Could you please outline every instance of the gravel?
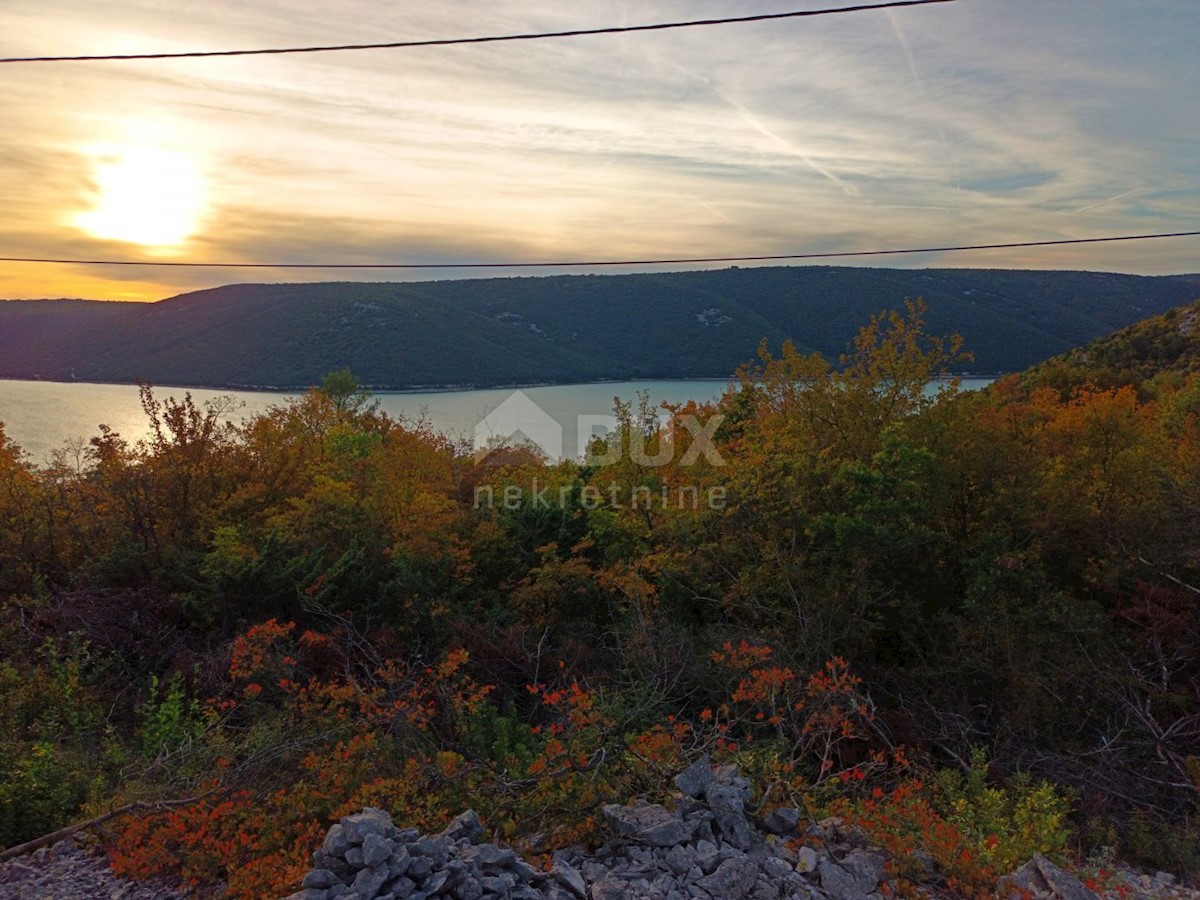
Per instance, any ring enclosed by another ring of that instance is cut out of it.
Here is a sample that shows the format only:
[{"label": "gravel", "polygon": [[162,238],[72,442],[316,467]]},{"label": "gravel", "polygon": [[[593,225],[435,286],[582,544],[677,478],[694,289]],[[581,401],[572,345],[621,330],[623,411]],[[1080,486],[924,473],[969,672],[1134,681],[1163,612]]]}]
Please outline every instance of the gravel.
[{"label": "gravel", "polygon": [[0,897],[4,900],[130,900],[184,900],[186,895],[161,884],[129,881],[114,874],[103,854],[86,849],[71,838],[25,856],[0,864]]}]

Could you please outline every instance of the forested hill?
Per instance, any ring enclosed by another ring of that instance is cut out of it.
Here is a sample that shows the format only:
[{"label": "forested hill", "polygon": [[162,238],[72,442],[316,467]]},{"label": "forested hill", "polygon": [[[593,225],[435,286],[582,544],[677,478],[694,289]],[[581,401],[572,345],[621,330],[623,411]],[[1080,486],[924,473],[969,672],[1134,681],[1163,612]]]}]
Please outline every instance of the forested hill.
[{"label": "forested hill", "polygon": [[478,386],[605,379],[728,376],[765,338],[775,347],[786,338],[835,358],[870,314],[899,306],[905,297],[923,297],[929,305],[928,326],[932,333],[960,332],[976,359],[972,370],[981,373],[1017,371],[1103,334],[1200,298],[1200,275],[1154,277],[1082,272],[947,269],[903,270],[812,266],[758,268],[633,275],[528,277],[410,283],[350,283],[233,285],[185,294],[151,304],[56,301],[0,301],[0,377],[227,386],[299,387],[318,383],[324,373],[347,366],[376,389],[440,385]]},{"label": "forested hill", "polygon": [[1029,386],[1050,386],[1067,389],[1085,382],[1106,388],[1127,385],[1145,387],[1147,383],[1174,380],[1193,372],[1200,372],[1200,300],[1143,320],[1047,360],[1022,373],[1022,381]]}]

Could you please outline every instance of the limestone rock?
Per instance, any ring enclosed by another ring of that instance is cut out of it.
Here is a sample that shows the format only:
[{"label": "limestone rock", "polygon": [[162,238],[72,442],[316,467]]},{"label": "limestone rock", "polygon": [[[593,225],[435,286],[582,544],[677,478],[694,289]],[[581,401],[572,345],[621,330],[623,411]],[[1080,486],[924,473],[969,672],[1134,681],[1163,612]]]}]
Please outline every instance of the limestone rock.
[{"label": "limestone rock", "polygon": [[693,799],[700,799],[704,797],[708,786],[716,780],[708,756],[704,754],[674,779],[677,788],[685,795]]},{"label": "limestone rock", "polygon": [[706,788],[705,797],[712,810],[717,831],[729,843],[742,850],[749,850],[753,844],[750,825],[746,818],[744,810],[745,799],[741,790],[735,785],[716,782],[711,784]]},{"label": "limestone rock", "polygon": [[558,860],[551,871],[552,877],[580,900],[587,900],[588,891],[586,882],[580,872],[564,860]]},{"label": "limestone rock", "polygon": [[325,889],[331,887],[336,884],[341,883],[341,879],[332,871],[325,869],[314,869],[307,873],[302,883],[303,888]]},{"label": "limestone rock", "polygon": [[367,806],[362,812],[345,817],[340,822],[346,840],[352,844],[362,844],[368,834],[374,833],[382,837],[392,837],[395,833],[395,828],[388,813],[380,809]]},{"label": "limestone rock", "polygon": [[1010,876],[1001,880],[999,894],[1004,897],[1020,897],[1027,893],[1035,897],[1048,897],[1060,900],[1097,900],[1098,895],[1089,889],[1079,880],[1051,862],[1046,857],[1038,854]]},{"label": "limestone rock", "polygon": [[660,805],[646,804],[632,807],[613,805],[603,807],[603,816],[618,836],[652,846],[669,847],[687,843],[695,833],[696,823],[683,821]]},{"label": "limestone rock", "polygon": [[379,890],[387,879],[388,873],[386,866],[379,866],[374,868],[364,868],[360,869],[351,886],[352,891],[358,894],[362,900],[373,900],[378,894]]},{"label": "limestone rock", "polygon": [[723,900],[740,900],[748,895],[756,880],[758,868],[752,860],[742,856],[728,859],[721,863],[713,873],[700,880],[698,884],[715,897],[719,897]]},{"label": "limestone rock", "polygon": [[768,833],[779,835],[790,835],[795,834],[803,817],[802,811],[794,808],[781,807],[774,810],[763,820],[763,827]]},{"label": "limestone rock", "polygon": [[473,810],[469,810],[456,816],[441,834],[442,837],[448,837],[452,842],[465,838],[472,844],[479,844],[483,839],[485,832],[477,814]]}]

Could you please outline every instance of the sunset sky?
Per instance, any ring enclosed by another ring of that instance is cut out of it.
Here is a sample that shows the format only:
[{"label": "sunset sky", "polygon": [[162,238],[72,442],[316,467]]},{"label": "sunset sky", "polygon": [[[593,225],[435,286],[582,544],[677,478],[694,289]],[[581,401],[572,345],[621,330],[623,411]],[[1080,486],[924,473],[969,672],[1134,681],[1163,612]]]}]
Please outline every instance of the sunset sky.
[{"label": "sunset sky", "polygon": [[[1200,229],[1200,3],[1189,0],[964,0],[952,4],[745,25],[510,44],[229,59],[2,65],[4,128],[0,140],[0,256],[226,261],[355,262],[475,261],[773,254],[1084,237]],[[258,0],[169,3],[152,0],[5,0],[0,6],[0,56],[154,52],[415,39],[605,26],[843,5],[825,0],[609,0],[427,0],[423,2]],[[154,300],[192,288],[244,281],[429,279],[468,273],[172,270],[0,263],[0,296]],[[1159,274],[1200,271],[1200,238],[1122,244],[888,258],[873,265],[1068,268]]]}]

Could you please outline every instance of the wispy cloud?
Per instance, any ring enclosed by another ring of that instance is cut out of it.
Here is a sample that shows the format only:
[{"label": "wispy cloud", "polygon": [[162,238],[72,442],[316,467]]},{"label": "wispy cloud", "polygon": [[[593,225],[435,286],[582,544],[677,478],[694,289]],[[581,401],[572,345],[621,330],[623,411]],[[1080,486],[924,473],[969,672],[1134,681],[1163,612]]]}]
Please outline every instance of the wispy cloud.
[{"label": "wispy cloud", "polygon": [[814,157],[766,126],[754,113],[743,104],[719,91],[717,95],[736,110],[742,120],[754,130],[770,140],[789,154],[794,156],[815,172],[834,184],[848,196],[858,196],[860,192],[840,178],[829,169],[818,162]]},{"label": "wispy cloud", "polygon": [[1144,188],[1135,188],[1100,201],[1072,210],[1070,214],[1073,215],[1094,209],[1143,192]]},{"label": "wispy cloud", "polygon": [[[1008,239],[1088,236],[1093,231],[1178,230],[1200,219],[1199,63],[1190,36],[1200,30],[1200,6],[1169,0],[1092,0],[1084,5],[1008,0],[719,29],[509,46],[222,61],[11,68],[6,71],[6,128],[0,139],[0,198],[7,215],[1,255],[139,257],[139,247],[91,238],[69,224],[92,195],[87,146],[126,139],[132,122],[153,121],[171,150],[194,154],[213,185],[209,214],[179,258],[400,261],[421,257],[445,260],[761,254]],[[695,17],[725,10],[720,0],[659,0],[603,6],[572,0],[501,4],[464,0],[404,4],[351,0],[330,7],[291,0],[216,1],[183,9],[155,0],[119,0],[86,9],[73,0],[9,0],[0,6],[0,32],[12,53],[236,47],[515,31]],[[158,296],[227,278],[224,272],[117,271],[0,267],[0,295]],[[1155,272],[1195,269],[1195,243],[946,257],[940,265],[1050,265]],[[442,273],[367,273],[362,278],[442,277]],[[746,11],[767,10],[766,0],[751,0]],[[273,281],[302,275],[272,270]]]},{"label": "wispy cloud", "polygon": [[897,39],[903,51],[912,78],[918,89],[924,92],[924,86],[918,73],[912,50],[898,16],[894,10],[889,9],[885,11]]}]

